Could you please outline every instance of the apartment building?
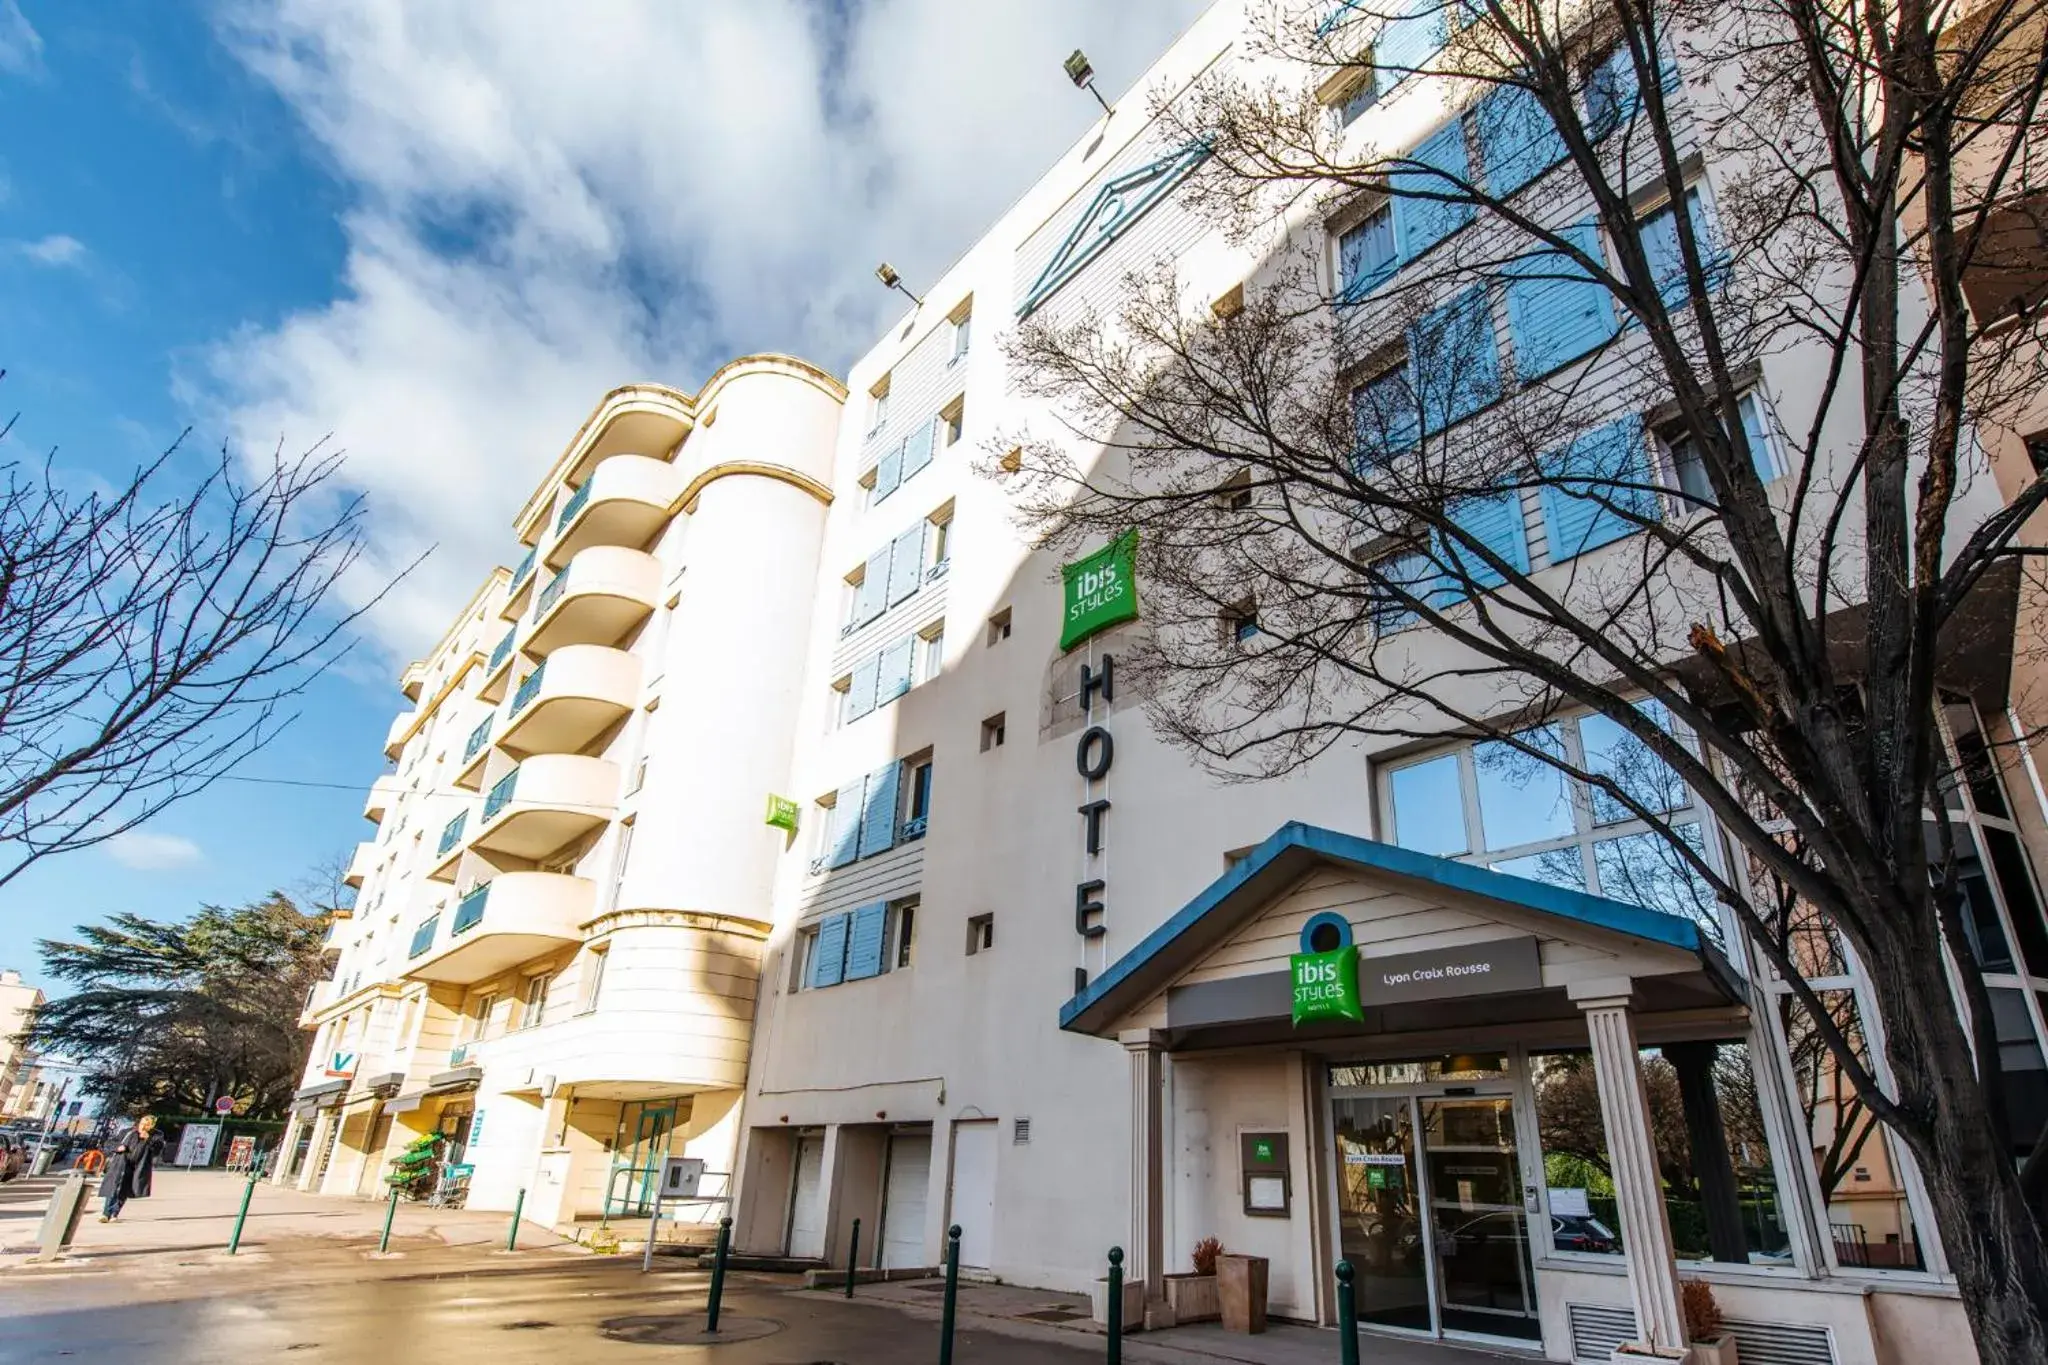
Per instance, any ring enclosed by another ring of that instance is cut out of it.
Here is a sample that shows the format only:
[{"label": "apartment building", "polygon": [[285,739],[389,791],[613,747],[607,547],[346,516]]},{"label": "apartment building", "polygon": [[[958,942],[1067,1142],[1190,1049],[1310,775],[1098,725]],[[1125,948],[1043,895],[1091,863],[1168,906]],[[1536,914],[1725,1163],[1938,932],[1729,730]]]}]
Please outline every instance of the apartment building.
[{"label": "apartment building", "polygon": [[27,1097],[16,1094],[35,1066],[35,1057],[19,1039],[46,998],[40,989],[25,982],[17,969],[0,969],[0,1113],[15,1114]]},{"label": "apartment building", "polygon": [[[330,1191],[366,1190],[404,1141],[437,1130],[472,1173],[471,1202],[560,1223],[645,1217],[665,1156],[701,1157],[711,1195],[683,1217],[734,1216],[740,1250],[845,1265],[857,1217],[863,1266],[936,1266],[954,1224],[969,1273],[1069,1291],[1094,1287],[1112,1244],[1126,1249],[1135,1319],[1171,1323],[1170,1277],[1204,1236],[1270,1259],[1274,1314],[1332,1323],[1335,1262],[1350,1260],[1372,1329],[1519,1344],[1557,1360],[1606,1360],[1615,1346],[1677,1332],[1678,1273],[1712,1282],[1747,1356],[1842,1365],[1951,1357],[1966,1329],[1912,1160],[1854,1103],[1777,983],[1707,899],[1644,897],[1630,874],[1654,839],[1624,812],[1458,737],[1358,741],[1268,782],[1221,784],[1158,735],[1116,667],[1144,614],[1074,637],[1131,579],[1115,547],[1075,572],[1022,534],[1000,451],[1048,411],[1015,387],[997,339],[1019,317],[1109,310],[1128,271],[1169,260],[1187,297],[1222,302],[1275,267],[1273,246],[1229,239],[1175,195],[1203,158],[1152,115],[1217,63],[1250,62],[1244,7],[1226,0],[1202,18],[837,381],[782,356],[736,360],[694,395],[635,385],[604,397],[517,519],[517,568],[494,575],[405,684],[416,707],[394,724],[353,917],[336,926],[337,970],[303,1020],[319,1032],[282,1178]],[[2048,1119],[2048,926],[2035,867],[2048,799],[2026,750],[1986,746],[2016,722],[2001,686],[1958,682],[1944,700],[1955,826],[1981,856],[1964,889],[1992,988],[2019,1139]],[[1631,363],[1610,319],[1482,292],[1442,303],[1471,312],[1493,379],[1537,369],[1582,379],[1606,432],[1682,490],[1688,468],[1617,379]],[[1460,92],[1420,78],[1382,91],[1331,90],[1332,114],[1386,145],[1507,165]],[[1616,572],[1630,527],[1530,493],[1489,523],[1500,551],[1542,573]],[[1387,211],[1286,224],[1363,316],[1430,230]],[[1289,958],[1355,946],[1379,978],[1367,1027],[1294,1028],[1288,1016]],[[1760,458],[1784,473],[1785,433],[1809,418],[1817,361],[1791,347],[1758,366],[1740,409]],[[1619,728],[1589,715],[1557,721],[1554,739],[1596,771],[1627,757]],[[1850,1018],[1871,1019],[1857,963],[1819,945],[1811,979]],[[1703,802],[1676,784],[1668,807],[1718,863],[1732,857]],[[1717,168],[1701,163],[1688,199],[1711,220]],[[1979,512],[1999,495],[1987,478],[1963,494]]]}]

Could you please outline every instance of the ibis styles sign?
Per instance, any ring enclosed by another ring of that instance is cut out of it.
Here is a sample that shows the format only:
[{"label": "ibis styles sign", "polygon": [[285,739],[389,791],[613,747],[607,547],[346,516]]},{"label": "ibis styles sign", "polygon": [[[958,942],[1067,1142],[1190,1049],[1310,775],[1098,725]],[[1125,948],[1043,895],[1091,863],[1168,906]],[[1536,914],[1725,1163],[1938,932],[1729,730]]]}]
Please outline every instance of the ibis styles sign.
[{"label": "ibis styles sign", "polygon": [[1363,1021],[1359,987],[1359,966],[1356,948],[1348,944],[1330,951],[1297,953],[1291,956],[1292,1007],[1291,1013],[1293,1025],[1326,1020]]},{"label": "ibis styles sign", "polygon": [[1066,650],[1107,628],[1138,616],[1135,573],[1137,533],[1134,528],[1097,552],[1063,567],[1064,597],[1060,649]]}]

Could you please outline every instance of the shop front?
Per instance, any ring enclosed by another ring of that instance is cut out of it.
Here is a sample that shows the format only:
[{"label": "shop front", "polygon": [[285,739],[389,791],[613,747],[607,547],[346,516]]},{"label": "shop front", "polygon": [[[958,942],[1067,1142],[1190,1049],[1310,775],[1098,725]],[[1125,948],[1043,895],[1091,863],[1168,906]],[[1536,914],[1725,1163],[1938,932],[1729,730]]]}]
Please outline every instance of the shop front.
[{"label": "shop front", "polygon": [[1758,1028],[1744,982],[1692,921],[1307,826],[1287,825],[1064,1007],[1062,1027],[1121,1043],[1131,1071],[1131,1216],[1126,1265],[1145,1289],[1148,1326],[1172,1326],[1166,1276],[1187,1270],[1178,1253],[1206,1236],[1269,1262],[1269,1310],[1277,1316],[1334,1325],[1337,1262],[1350,1263],[1361,1330],[1521,1347],[1560,1360],[1605,1362],[1622,1345],[1673,1358],[1686,1350],[1678,1267],[1696,1262],[1717,1272],[1717,1294],[1752,1337],[1824,1365],[1881,1359],[1861,1296],[1832,1291],[1797,1270],[1824,1234],[1781,1203],[1755,1110],[1770,1090],[1745,1081]]}]

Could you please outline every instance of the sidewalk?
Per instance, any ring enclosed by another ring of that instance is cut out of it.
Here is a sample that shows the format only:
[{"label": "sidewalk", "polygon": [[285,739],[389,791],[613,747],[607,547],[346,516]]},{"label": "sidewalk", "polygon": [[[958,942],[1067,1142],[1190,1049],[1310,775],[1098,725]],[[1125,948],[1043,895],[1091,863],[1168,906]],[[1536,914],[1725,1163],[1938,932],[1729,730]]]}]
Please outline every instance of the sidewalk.
[{"label": "sidewalk", "polygon": [[[246,1184],[245,1177],[216,1171],[187,1171],[158,1167],[150,1199],[131,1201],[117,1222],[98,1222],[99,1200],[91,1198],[66,1262],[90,1261],[163,1252],[225,1251]],[[258,1181],[241,1239],[244,1254],[284,1240],[308,1237],[374,1241],[382,1232],[386,1203],[336,1196],[318,1196]],[[485,1246],[504,1243],[510,1223],[507,1213],[441,1209],[401,1201],[392,1227],[393,1241],[427,1239],[445,1246]],[[40,1221],[59,1176],[16,1180],[0,1188],[0,1270],[24,1263],[34,1250]],[[522,1249],[563,1245],[562,1240],[537,1223],[526,1222],[519,1233]]]}]

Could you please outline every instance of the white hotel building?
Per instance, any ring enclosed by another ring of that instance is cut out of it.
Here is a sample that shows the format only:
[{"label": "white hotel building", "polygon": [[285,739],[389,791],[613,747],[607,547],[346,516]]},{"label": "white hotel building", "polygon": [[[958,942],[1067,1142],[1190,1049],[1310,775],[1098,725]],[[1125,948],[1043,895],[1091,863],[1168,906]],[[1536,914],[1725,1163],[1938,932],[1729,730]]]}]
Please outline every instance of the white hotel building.
[{"label": "white hotel building", "polygon": [[[1105,305],[1133,266],[1172,258],[1190,297],[1220,299],[1260,264],[1174,200],[1191,159],[1148,126],[1149,100],[1240,54],[1242,11],[1229,0],[1209,12],[838,380],[786,356],[735,360],[694,394],[638,384],[605,395],[520,512],[511,555],[415,666],[365,813],[378,827],[351,865],[357,906],[333,931],[336,968],[301,1020],[317,1039],[278,1177],[332,1193],[380,1194],[384,1164],[409,1140],[438,1129],[473,1172],[469,1202],[561,1226],[642,1220],[664,1155],[703,1157],[745,1252],[844,1265],[856,1217],[864,1267],[933,1267],[955,1223],[969,1271],[1025,1285],[1084,1290],[1119,1244],[1154,1323],[1198,1239],[1269,1258],[1274,1315],[1330,1323],[1334,1263],[1353,1262],[1363,1319],[1377,1329],[1508,1340],[1556,1359],[1604,1360],[1619,1341],[1673,1336],[1677,1272],[1711,1281],[1748,1358],[1847,1365],[1957,1358],[1967,1334],[1916,1173],[1788,1031],[1782,996],[1730,935],[1601,894],[1641,833],[1582,795],[1506,778],[1469,742],[1345,747],[1284,780],[1221,786],[1151,732],[1139,697],[1113,683],[1122,626],[1062,653],[1060,563],[1024,543],[993,451],[1032,419],[995,341],[1023,312]],[[2045,811],[2033,771],[1975,761],[2012,715],[1996,677],[1948,707],[1963,783],[1954,805],[1983,862],[1968,886],[2020,1125],[2048,1116],[2041,1034],[2048,934],[2030,861]],[[1289,1026],[1286,960],[1317,926],[1405,966],[1486,960],[1493,990],[1430,973],[1368,1008],[1366,1026]],[[1356,115],[1391,146],[1463,128],[1428,81],[1410,82]],[[1765,366],[1745,411],[1766,435],[1799,415],[1805,371],[1796,352]],[[1532,566],[1560,561],[1555,518],[1532,494],[1513,533]],[[1618,741],[1594,720],[1561,724],[1560,739],[1597,765]],[[1502,307],[1495,323],[1504,352],[1541,342]],[[1576,887],[1500,875],[1566,860]],[[794,833],[763,822],[774,796],[799,807]],[[1837,962],[1824,986],[1854,998],[1856,966]]]}]

